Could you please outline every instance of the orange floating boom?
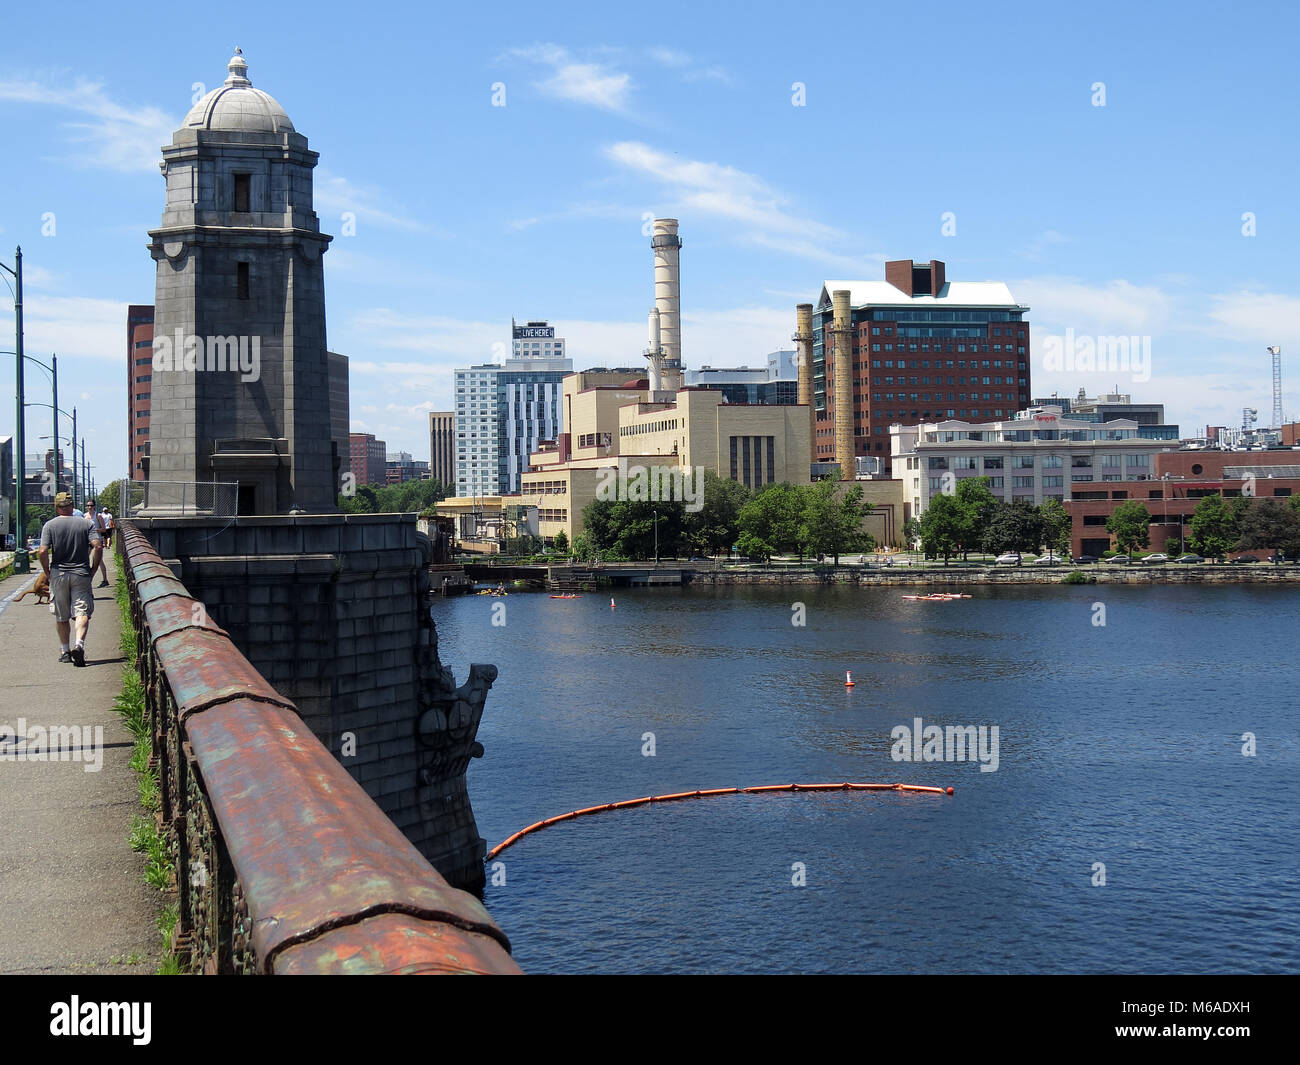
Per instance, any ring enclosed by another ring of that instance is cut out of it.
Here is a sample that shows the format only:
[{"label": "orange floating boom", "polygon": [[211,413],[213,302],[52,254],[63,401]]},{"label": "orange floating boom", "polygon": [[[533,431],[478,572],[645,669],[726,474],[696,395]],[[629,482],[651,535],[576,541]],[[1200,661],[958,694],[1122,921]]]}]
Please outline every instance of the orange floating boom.
[{"label": "orange floating boom", "polygon": [[643,797],[584,808],[536,822],[510,836],[487,853],[486,858],[491,859],[523,837],[548,826],[580,816],[652,803],[725,795],[776,792],[880,790],[913,792],[953,796],[955,788],[926,786],[897,783],[844,783],[789,784],[698,790]]}]

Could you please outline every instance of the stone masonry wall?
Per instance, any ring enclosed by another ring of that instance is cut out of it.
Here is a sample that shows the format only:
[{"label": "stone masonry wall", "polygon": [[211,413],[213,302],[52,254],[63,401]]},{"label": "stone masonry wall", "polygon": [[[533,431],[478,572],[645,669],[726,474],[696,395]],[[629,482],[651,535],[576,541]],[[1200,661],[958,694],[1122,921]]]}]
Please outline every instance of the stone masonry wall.
[{"label": "stone masonry wall", "polygon": [[305,723],[421,852],[455,886],[481,892],[485,843],[478,834],[463,777],[468,760],[483,753],[474,736],[495,668],[472,666],[470,680],[460,691],[437,657],[437,639],[428,608],[428,541],[416,529],[414,515],[307,515],[290,517],[136,519],[136,523],[213,619],[276,689],[294,701]]}]

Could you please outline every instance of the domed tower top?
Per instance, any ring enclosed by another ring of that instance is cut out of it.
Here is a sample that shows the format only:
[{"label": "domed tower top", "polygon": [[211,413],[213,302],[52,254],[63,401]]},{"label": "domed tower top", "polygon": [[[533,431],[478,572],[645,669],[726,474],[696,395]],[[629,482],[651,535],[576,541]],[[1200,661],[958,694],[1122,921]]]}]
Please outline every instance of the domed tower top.
[{"label": "domed tower top", "polygon": [[184,119],[182,128],[237,132],[286,133],[295,132],[293,124],[280,104],[266,92],[253,87],[247,76],[247,63],[238,47],[228,66],[229,74],[222,86],[210,92],[194,105]]}]

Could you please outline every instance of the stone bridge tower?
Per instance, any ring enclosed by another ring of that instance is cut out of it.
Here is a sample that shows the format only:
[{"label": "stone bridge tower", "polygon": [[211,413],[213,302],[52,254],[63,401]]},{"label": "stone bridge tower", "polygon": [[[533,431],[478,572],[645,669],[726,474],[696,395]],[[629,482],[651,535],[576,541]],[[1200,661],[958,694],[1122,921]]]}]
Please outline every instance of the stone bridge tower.
[{"label": "stone bridge tower", "polygon": [[[321,232],[313,206],[312,172],[318,157],[273,97],[251,85],[243,55],[237,50],[224,83],[197,102],[162,153],[167,202],[158,228],[150,231],[150,253],[157,264],[149,474],[149,515],[194,511],[196,483],[236,482],[238,514],[335,513],[338,457],[332,448],[322,258],[331,238]],[[231,505],[235,500],[207,502],[213,493],[198,489],[198,510]]]}]

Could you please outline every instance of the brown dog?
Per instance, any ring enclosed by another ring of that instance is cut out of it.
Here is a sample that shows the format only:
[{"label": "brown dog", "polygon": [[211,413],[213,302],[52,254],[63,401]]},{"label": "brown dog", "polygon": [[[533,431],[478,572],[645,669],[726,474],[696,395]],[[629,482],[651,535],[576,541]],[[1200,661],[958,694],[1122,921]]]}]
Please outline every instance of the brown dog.
[{"label": "brown dog", "polygon": [[37,604],[41,605],[42,599],[48,603],[50,599],[49,577],[42,572],[37,575],[34,585],[15,597],[13,601],[17,602],[29,594],[35,594],[37,598]]}]

